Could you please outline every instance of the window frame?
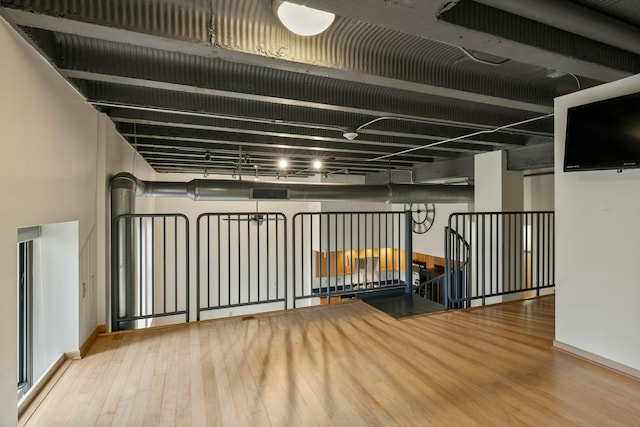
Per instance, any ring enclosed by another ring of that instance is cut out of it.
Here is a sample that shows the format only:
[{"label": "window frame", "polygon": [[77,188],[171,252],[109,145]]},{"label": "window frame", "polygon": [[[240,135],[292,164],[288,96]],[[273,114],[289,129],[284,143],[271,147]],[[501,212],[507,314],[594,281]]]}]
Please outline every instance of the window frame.
[{"label": "window frame", "polygon": [[18,399],[25,395],[33,385],[33,240],[26,240],[18,243],[17,296],[17,360],[18,364],[17,377],[17,387]]}]

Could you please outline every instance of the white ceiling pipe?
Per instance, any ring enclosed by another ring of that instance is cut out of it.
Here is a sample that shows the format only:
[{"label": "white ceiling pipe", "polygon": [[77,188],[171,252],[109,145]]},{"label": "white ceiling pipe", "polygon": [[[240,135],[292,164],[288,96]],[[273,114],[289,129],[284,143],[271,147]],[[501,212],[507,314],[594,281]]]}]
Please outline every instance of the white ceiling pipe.
[{"label": "white ceiling pipe", "polygon": [[344,200],[391,203],[466,203],[473,202],[474,188],[470,185],[400,184],[372,185],[329,184],[278,183],[249,181],[209,180],[196,179],[189,182],[162,182],[140,181],[128,173],[117,174],[114,180],[136,181],[136,195],[146,197],[185,197],[198,201],[276,200],[281,201],[335,201]]}]

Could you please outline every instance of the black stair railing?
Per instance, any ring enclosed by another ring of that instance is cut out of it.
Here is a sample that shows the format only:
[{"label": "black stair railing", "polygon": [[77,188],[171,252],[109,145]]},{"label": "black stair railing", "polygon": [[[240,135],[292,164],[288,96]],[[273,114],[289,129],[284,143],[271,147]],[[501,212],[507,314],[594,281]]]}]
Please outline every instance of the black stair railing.
[{"label": "black stair railing", "polygon": [[445,275],[444,280],[445,308],[471,307],[473,301],[483,304],[503,301],[505,295],[514,294],[510,298],[523,298],[540,295],[542,289],[554,287],[555,279],[554,246],[555,231],[554,224],[554,211],[531,211],[529,212],[487,212],[455,213],[450,215],[448,226],[445,230]]}]

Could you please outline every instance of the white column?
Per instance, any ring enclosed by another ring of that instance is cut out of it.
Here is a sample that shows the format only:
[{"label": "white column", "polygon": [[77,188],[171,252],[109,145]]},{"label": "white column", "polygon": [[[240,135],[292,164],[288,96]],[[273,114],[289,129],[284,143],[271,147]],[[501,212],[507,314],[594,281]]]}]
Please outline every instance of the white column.
[{"label": "white column", "polygon": [[474,211],[478,212],[489,211],[523,211],[523,175],[521,171],[511,171],[507,170],[507,157],[505,151],[495,151],[476,155],[474,159],[475,164],[474,180],[475,192]]},{"label": "white column", "polygon": [[[478,281],[484,276],[484,283],[488,293],[488,288],[503,290],[515,289],[521,284],[524,258],[523,243],[523,229],[524,225],[520,218],[512,218],[504,217],[500,227],[496,226],[491,229],[484,227],[484,241],[487,242],[491,239],[499,239],[500,243],[491,245],[485,242],[485,253],[483,258],[478,254],[478,258],[472,260],[476,268],[481,268]],[[475,164],[474,181],[475,191],[474,212],[517,212],[523,210],[524,193],[523,176],[521,171],[507,171],[507,153],[503,151],[496,151],[475,155]],[[513,299],[519,299],[523,296],[519,293],[491,299],[486,302],[498,302]],[[483,227],[484,221],[471,227]],[[480,235],[475,234],[474,239],[482,235],[483,230],[479,229]],[[484,269],[478,264],[484,259]],[[474,282],[477,275],[473,274]],[[493,237],[488,234],[493,231]],[[487,216],[486,221],[490,220]]]}]

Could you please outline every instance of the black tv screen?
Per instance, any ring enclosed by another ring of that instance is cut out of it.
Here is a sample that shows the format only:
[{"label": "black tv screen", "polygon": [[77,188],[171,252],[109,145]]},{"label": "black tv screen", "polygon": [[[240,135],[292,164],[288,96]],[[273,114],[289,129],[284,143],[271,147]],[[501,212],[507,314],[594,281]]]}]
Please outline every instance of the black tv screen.
[{"label": "black tv screen", "polygon": [[640,168],[640,93],[634,94],[575,107],[568,110],[564,164],[564,171],[598,170]]}]

